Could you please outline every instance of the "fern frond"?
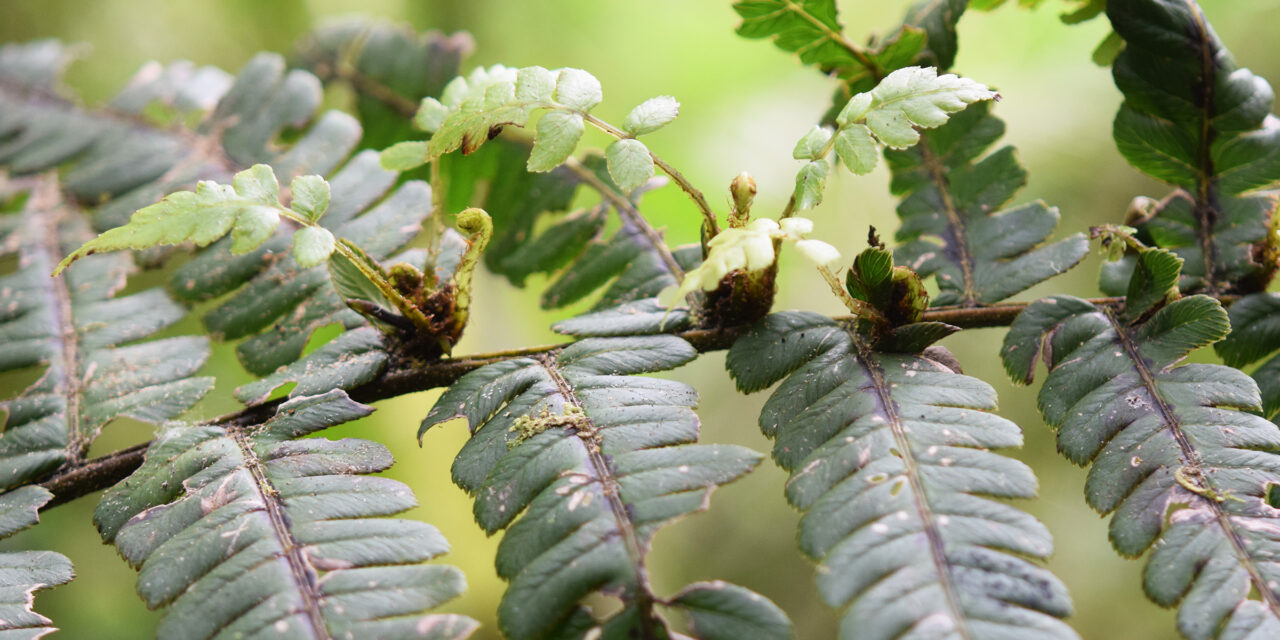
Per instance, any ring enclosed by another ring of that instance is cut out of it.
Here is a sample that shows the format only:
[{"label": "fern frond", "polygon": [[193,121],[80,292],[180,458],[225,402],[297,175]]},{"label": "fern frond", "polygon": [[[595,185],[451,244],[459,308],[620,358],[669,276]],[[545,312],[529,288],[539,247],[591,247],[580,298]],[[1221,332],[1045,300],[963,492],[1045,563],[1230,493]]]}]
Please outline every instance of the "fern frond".
[{"label": "fern frond", "polygon": [[1075,266],[1088,253],[1088,241],[1081,233],[1048,245],[1044,244],[1060,220],[1057,209],[1039,202],[1003,209],[1026,182],[1026,170],[1018,163],[1013,147],[1007,146],[981,157],[1004,132],[1004,122],[990,114],[989,103],[972,105],[936,130],[923,132],[921,142],[909,150],[884,152],[893,174],[891,191],[904,197],[897,210],[903,223],[896,233],[896,240],[906,243],[895,251],[895,259],[924,276],[935,274],[940,291],[934,305],[971,305],[996,303]]},{"label": "fern frond", "polygon": [[[680,383],[634,375],[673,368],[694,359],[696,352],[689,344],[673,336],[586,339],[553,353],[498,362],[470,373],[453,385],[432,408],[419,433],[454,417],[466,417],[473,434],[452,467],[455,482],[476,497],[475,512],[479,524],[490,533],[507,528],[497,553],[498,574],[511,583],[499,606],[499,623],[510,639],[577,637],[602,624],[604,637],[666,638],[668,624],[654,611],[659,601],[650,590],[644,560],[654,533],[663,524],[703,509],[712,489],[752,470],[761,456],[739,446],[695,445],[699,428],[696,391]],[[721,593],[735,603],[717,611],[744,624],[765,619],[768,638],[788,638],[791,632],[783,614],[764,598],[744,598],[735,590]],[[716,597],[699,589],[703,596],[671,600],[665,606],[689,609],[699,629],[721,625],[703,602]],[[607,620],[597,621],[581,601],[596,591],[620,596],[625,608]],[[728,637],[709,633],[704,638]]]},{"label": "fern frond", "polygon": [[1029,382],[1042,352],[1049,371],[1039,396],[1041,414],[1058,433],[1058,449],[1074,463],[1091,466],[1085,488],[1087,502],[1102,514],[1111,514],[1110,539],[1120,553],[1133,557],[1153,549],[1143,576],[1147,596],[1162,606],[1180,605],[1177,626],[1191,639],[1266,637],[1280,625],[1280,569],[1273,560],[1280,549],[1280,519],[1268,493],[1280,480],[1280,428],[1253,413],[1261,408],[1256,384],[1239,370],[1218,365],[1177,363],[1193,350],[1213,343],[1228,334],[1228,318],[1217,300],[1201,295],[1177,299],[1180,259],[1166,250],[1145,250],[1141,255],[1123,308],[1100,307],[1080,299],[1060,295],[1032,304],[1016,319],[1005,340],[1004,364],[1016,381]]},{"label": "fern frond", "polygon": [[[232,255],[234,239],[225,237],[176,271],[170,285],[183,300],[198,301],[233,293],[228,299],[205,315],[205,327],[225,341],[247,338],[237,346],[237,355],[249,371],[263,376],[299,359],[312,332],[322,326],[338,322],[348,329],[365,324],[364,318],[350,309],[330,284],[330,272],[323,266],[303,268],[288,250],[292,234],[281,232],[245,255]],[[380,167],[376,152],[368,151],[356,155],[330,179],[333,199],[320,223],[337,237],[353,242],[374,260],[394,262],[407,261],[420,265],[426,261],[424,255],[390,257],[416,236],[431,207],[430,187],[419,181],[409,181],[389,193],[396,175]],[[452,273],[437,273],[437,277],[446,282]]]},{"label": "fern frond", "polygon": [[886,75],[894,70],[913,65],[937,67],[944,70],[950,67],[956,54],[956,25],[967,5],[967,0],[923,0],[912,5],[904,17],[903,23],[873,46],[861,49],[844,35],[835,0],[741,0],[732,6],[743,20],[736,33],[746,38],[771,38],[778,48],[798,54],[802,63],[815,66],[825,74],[838,76],[844,82],[836,98],[837,109],[855,94],[869,90]]},{"label": "fern frond", "polygon": [[157,632],[158,638],[201,638],[266,635],[295,638],[466,638],[477,624],[463,616],[420,613],[456,596],[465,588],[461,573],[452,567],[422,563],[449,550],[447,542],[433,526],[410,520],[382,518],[416,506],[410,489],[397,481],[365,475],[385,470],[393,463],[390,453],[377,442],[300,437],[370,414],[371,410],[337,391],[290,400],[265,424],[247,428],[216,424],[180,426],[167,429],[149,448],[145,462],[132,476],[106,493],[94,517],[100,530],[140,572],[138,588],[149,608],[168,607]]},{"label": "fern frond", "polygon": [[841,638],[955,637],[960,638],[1018,637],[1075,638],[1075,633],[1059,619],[1072,612],[1066,587],[1046,569],[1024,558],[1045,559],[1052,551],[1052,539],[1042,523],[999,500],[1034,497],[1037,483],[1029,467],[988,450],[1021,445],[1022,435],[1017,425],[994,415],[995,393],[986,383],[960,374],[929,354],[876,352],[841,322],[809,312],[782,312],[765,317],[732,345],[726,363],[740,390],[753,393],[786,378],[761,410],[760,427],[775,442],[774,459],[792,475],[785,488],[788,501],[803,511],[798,544],[820,564],[817,587],[828,604],[844,609]]},{"label": "fern frond", "polygon": [[82,215],[73,206],[59,201],[56,186],[48,179],[38,184],[21,213],[4,215],[2,253],[18,255],[19,269],[0,278],[6,301],[0,313],[0,372],[40,366],[45,370],[31,386],[0,404],[4,436],[0,441],[0,486],[11,487],[26,483],[67,463],[81,460],[102,428],[117,417],[128,417],[156,424],[185,412],[213,387],[213,378],[192,377],[208,357],[208,342],[204,337],[186,336],[138,342],[184,318],[185,310],[157,288],[117,297],[134,265],[127,254],[94,255],[69,269],[63,278],[48,277],[60,257],[92,235]]},{"label": "fern frond", "polygon": [[[45,551],[0,552],[0,637],[33,640],[56,631],[49,619],[35,612],[32,607],[35,591],[68,583],[74,578],[71,562],[61,554]],[[38,510],[52,498],[52,494],[42,487],[31,485],[0,494],[0,538],[5,538],[36,524],[38,520]]]},{"label": "fern frond", "polygon": [[[1278,204],[1275,195],[1256,191],[1280,184],[1280,120],[1270,113],[1274,94],[1265,79],[1237,66],[1194,1],[1118,0],[1106,4],[1108,19],[1125,44],[1112,69],[1115,81],[1125,97],[1114,123],[1114,139],[1128,162],[1149,175],[1178,188],[1160,203],[1146,202],[1130,213],[1145,243],[1169,249],[1185,260],[1180,286],[1185,293],[1249,293],[1264,290],[1277,269],[1265,232]],[[1133,266],[1132,257],[1105,270],[1102,287],[1109,293],[1122,294]]]},{"label": "fern frond", "polygon": [[[1239,368],[1266,358],[1280,349],[1280,295],[1272,293],[1258,293],[1240,298],[1227,309],[1232,332],[1225,338],[1213,346],[1228,366]],[[1265,415],[1274,419],[1280,410],[1280,355],[1271,358],[1254,370],[1252,377],[1258,385]]]},{"label": "fern frond", "polygon": [[439,97],[447,82],[457,76],[460,65],[475,47],[472,37],[464,31],[446,35],[434,30],[417,34],[410,27],[354,18],[323,26],[305,35],[296,46],[291,61],[313,73],[323,82],[345,82],[356,94],[355,111],[363,129],[361,148],[380,149],[416,136],[411,120],[422,98]]}]

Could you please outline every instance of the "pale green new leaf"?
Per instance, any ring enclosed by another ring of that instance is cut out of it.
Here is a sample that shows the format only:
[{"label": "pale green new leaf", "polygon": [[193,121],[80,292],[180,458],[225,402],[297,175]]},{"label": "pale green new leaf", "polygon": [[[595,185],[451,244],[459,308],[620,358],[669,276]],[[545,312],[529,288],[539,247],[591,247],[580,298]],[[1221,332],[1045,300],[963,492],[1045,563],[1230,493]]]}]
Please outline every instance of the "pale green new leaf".
[{"label": "pale green new leaf", "polygon": [[325,214],[331,199],[330,184],[318,175],[305,175],[294,178],[290,185],[291,201],[291,209],[312,222],[316,222]]},{"label": "pale green new leaf", "polygon": [[588,111],[597,105],[602,101],[602,91],[600,83],[593,75],[580,69],[566,68],[559,72],[553,97],[557,102],[572,109],[584,112]]},{"label": "pale green new leaf", "polygon": [[547,172],[562,164],[574,151],[585,130],[583,119],[580,114],[566,111],[552,111],[543,115],[538,121],[534,145],[528,161],[528,170],[534,172]]},{"label": "pale green new leaf", "polygon": [[793,194],[796,204],[795,210],[802,211],[813,208],[822,202],[825,189],[826,179],[829,172],[829,165],[825,159],[807,162],[797,175],[795,188]]},{"label": "pale green new leaf", "polygon": [[[881,143],[891,148],[900,149],[912,146],[919,140],[919,130],[936,128],[946,123],[950,114],[960,111],[971,103],[995,99],[998,95],[982,84],[953,74],[938,75],[935,69],[928,67],[906,67],[890,73],[869,93],[871,99],[864,110],[842,111],[838,123],[843,127],[862,120]],[[864,100],[855,95],[850,101],[850,105],[859,105]]]},{"label": "pale green new leaf", "polygon": [[[950,114],[960,111],[972,103],[995,99],[997,94],[978,82],[951,74],[938,75],[935,68],[905,67],[892,72],[870,91],[858,94],[849,99],[836,118],[835,143],[829,146],[833,131],[817,125],[799,141],[793,152],[795,159],[812,159],[797,176],[795,196],[798,211],[810,208],[821,201],[826,170],[825,153],[834,147],[844,165],[857,175],[867,174],[877,165],[880,148],[905,149],[920,141],[920,129],[933,129],[946,124]],[[821,170],[814,164],[822,160]]]},{"label": "pale green new leaf", "polygon": [[305,269],[324,263],[335,249],[335,239],[332,233],[323,227],[311,226],[299,229],[294,235],[294,254],[299,266]]},{"label": "pale green new leaf", "polygon": [[461,573],[451,567],[424,563],[448,550],[447,542],[434,527],[414,520],[383,518],[417,505],[409,488],[397,481],[370,475],[389,468],[393,457],[379,443],[350,439],[299,438],[371,413],[371,408],[351,401],[341,390],[287,401],[270,421],[253,427],[213,424],[171,427],[151,445],[141,468],[104,495],[94,518],[102,533],[140,573],[138,591],[150,608],[166,608],[156,636],[186,640],[233,637],[355,638],[396,640],[409,637],[451,640],[468,637],[478,624],[464,616],[423,613],[458,595],[465,587]]},{"label": "pale green new leaf", "polygon": [[950,354],[877,352],[842,322],[809,312],[783,312],[765,317],[732,345],[726,364],[741,391],[760,391],[783,379],[765,405],[758,420],[765,435],[775,440],[774,459],[791,474],[786,489],[787,500],[803,512],[798,535],[801,549],[820,563],[817,588],[827,604],[843,609],[840,639],[893,640],[897,638],[1077,638],[1062,620],[1072,609],[1064,584],[1036,562],[1050,555],[1053,541],[1043,524],[1006,503],[1006,499],[1034,497],[1037,481],[1028,466],[991,450],[1019,446],[1023,438],[1018,426],[994,414],[995,394],[989,385],[953,371]]},{"label": "pale green new leaf", "polygon": [[654,162],[647,147],[640,140],[630,139],[624,139],[613,142],[606,150],[607,168],[614,182],[623,193],[629,193],[648,182],[655,175]]},{"label": "pale green new leaf", "polygon": [[832,130],[828,127],[814,125],[797,143],[793,150],[793,158],[801,160],[816,160],[821,158],[833,134]]},{"label": "pale green new leaf", "polygon": [[852,124],[841,129],[836,136],[834,148],[838,156],[848,169],[856,175],[865,175],[871,172],[878,164],[880,149],[867,126],[862,124]]},{"label": "pale green new leaf", "polygon": [[647,100],[631,110],[626,117],[622,129],[634,137],[657,131],[671,122],[678,116],[680,103],[670,96],[658,96]]},{"label": "pale green new leaf", "polygon": [[[299,358],[313,330],[336,322],[349,329],[365,324],[364,317],[347,308],[342,295],[373,302],[394,312],[394,308],[376,290],[363,276],[338,253],[331,254],[331,271],[321,266],[303,268],[290,250],[293,233],[279,233],[254,251],[239,257],[230,254],[225,239],[204,251],[178,269],[170,281],[175,294],[193,303],[232,294],[205,315],[204,322],[211,332],[227,340],[246,338],[235,350],[246,368],[257,375],[268,375]],[[416,235],[431,207],[431,191],[425,183],[410,180],[393,190],[396,174],[380,167],[377,152],[366,151],[356,155],[331,177],[332,201],[319,223],[336,237],[362,248],[371,261],[388,261]],[[458,235],[450,230],[441,241],[440,263],[456,255],[457,247],[448,243]],[[425,256],[401,258],[419,266],[425,263]],[[446,282],[452,271],[437,273]]]},{"label": "pale green new leaf", "polygon": [[[697,393],[682,383],[633,375],[673,368],[694,359],[696,353],[687,342],[672,336],[586,339],[556,352],[495,363],[464,376],[443,394],[423,423],[420,438],[434,425],[456,417],[466,417],[473,434],[453,464],[454,482],[475,496],[476,521],[489,533],[507,529],[498,548],[497,570],[510,585],[498,609],[499,625],[511,640],[557,637],[574,627],[576,638],[600,624],[603,637],[668,637],[668,623],[658,614],[646,580],[644,559],[655,531],[664,524],[703,509],[711,490],[744,474],[757,464],[761,456],[738,446],[695,445],[700,423],[692,409]],[[673,600],[669,605],[688,608],[699,626],[699,637],[718,638],[745,619],[768,622],[761,637],[780,640],[790,637],[789,625],[772,604],[741,589],[733,603],[689,595],[689,605]],[[583,600],[598,590],[623,599],[624,609],[600,622],[593,620]]]},{"label": "pale green new leaf", "polygon": [[1057,296],[1032,304],[1015,321],[1007,335],[1003,352],[1004,364],[1016,381],[1029,382],[1041,353],[1049,371],[1038,398],[1045,421],[1058,432],[1058,449],[1075,463],[1090,466],[1084,494],[1091,507],[1111,516],[1110,538],[1117,551],[1129,557],[1152,551],[1144,573],[1144,587],[1150,599],[1165,607],[1179,606],[1178,629],[1191,640],[1270,637],[1280,626],[1280,566],[1273,561],[1280,551],[1280,516],[1272,505],[1271,491],[1280,481],[1280,428],[1255,414],[1261,407],[1257,387],[1250,378],[1234,368],[1208,364],[1179,364],[1191,351],[1218,341],[1228,333],[1228,317],[1217,300],[1199,294],[1170,302],[1162,295],[1140,295],[1142,291],[1164,292],[1177,285],[1179,259],[1165,250],[1148,250],[1123,308],[1102,307],[1070,296]]},{"label": "pale green new leaf", "polygon": [[[242,255],[259,247],[273,235],[282,212],[299,215],[281,205],[278,199],[279,186],[271,166],[259,164],[236,175],[231,186],[205,181],[200,182],[195,191],[180,191],[167,196],[160,202],[136,211],[126,225],[107,230],[63,259],[55,271],[55,276],[76,260],[95,253],[125,249],[140,249],[191,242],[203,248],[230,232],[233,240],[230,249],[231,255]],[[301,181],[305,218],[322,215],[325,209],[317,207],[322,203],[327,207],[328,185],[319,176],[305,176],[294,181]],[[315,232],[301,233],[296,237],[305,243],[296,249],[309,260],[323,261],[332,250],[333,239],[330,235],[327,242]]]}]

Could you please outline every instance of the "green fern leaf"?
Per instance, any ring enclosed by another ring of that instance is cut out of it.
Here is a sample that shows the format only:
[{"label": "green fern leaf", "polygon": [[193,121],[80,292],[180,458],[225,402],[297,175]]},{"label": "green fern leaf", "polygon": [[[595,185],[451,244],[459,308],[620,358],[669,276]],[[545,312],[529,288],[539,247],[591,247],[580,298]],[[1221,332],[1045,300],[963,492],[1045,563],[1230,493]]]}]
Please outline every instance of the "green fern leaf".
[{"label": "green fern leaf", "polygon": [[1026,182],[1026,171],[1018,162],[1011,146],[979,158],[1004,132],[1004,123],[990,114],[988,103],[970,106],[937,130],[926,132],[918,145],[906,151],[885,151],[886,160],[893,172],[891,191],[904,197],[897,210],[903,222],[895,237],[904,244],[895,251],[895,259],[923,275],[935,275],[941,293],[933,299],[935,305],[995,303],[1065,271],[1079,263],[1088,252],[1088,241],[1081,233],[1049,245],[1044,244],[1060,220],[1057,209],[1040,202],[1002,209]]},{"label": "green fern leaf", "polygon": [[[1261,409],[1257,386],[1245,375],[1234,368],[1204,364],[1177,364],[1191,351],[1222,339],[1229,329],[1227,314],[1215,299],[1200,295],[1169,301],[1167,297],[1131,295],[1122,310],[1100,307],[1070,296],[1056,296],[1033,304],[1013,322],[1002,353],[1007,368],[1016,381],[1030,382],[1036,361],[1043,352],[1049,372],[1039,395],[1041,412],[1049,425],[1058,431],[1058,449],[1076,464],[1091,465],[1085,490],[1087,502],[1102,514],[1111,514],[1110,539],[1120,553],[1133,557],[1153,549],[1143,576],[1148,597],[1163,606],[1179,605],[1178,630],[1191,639],[1265,637],[1280,626],[1280,595],[1273,556],[1279,541],[1280,521],[1269,501],[1269,488],[1280,481],[1280,428],[1251,412]],[[1165,291],[1177,286],[1180,259],[1165,250],[1147,250],[1131,290]]]},{"label": "green fern leaf", "polygon": [[[1117,0],[1107,3],[1106,13],[1125,45],[1112,67],[1115,81],[1125,97],[1114,123],[1115,142],[1128,161],[1146,174],[1177,187],[1173,194],[1139,213],[1140,240],[1169,249],[1185,260],[1181,288],[1186,293],[1248,293],[1263,290],[1275,271],[1274,260],[1259,260],[1259,250],[1267,244],[1266,228],[1277,207],[1275,195],[1253,193],[1280,182],[1280,120],[1270,113],[1274,93],[1265,80],[1237,66],[1195,3],[1154,0]],[[1103,289],[1110,293],[1122,292],[1133,262],[1113,263],[1103,276]]]},{"label": "green fern leaf", "polygon": [[[1266,358],[1280,349],[1280,294],[1259,293],[1247,296],[1233,303],[1228,310],[1231,332],[1226,338],[1215,344],[1215,349],[1227,365],[1239,368]],[[1280,411],[1280,355],[1271,358],[1257,368],[1252,375],[1259,388],[1265,415],[1274,419]]]},{"label": "green fern leaf", "polygon": [[57,202],[55,186],[45,183],[36,188],[23,212],[0,217],[5,232],[0,251],[18,250],[20,267],[0,280],[6,299],[0,319],[0,371],[15,371],[38,366],[45,370],[31,386],[0,404],[0,425],[5,429],[0,444],[0,487],[12,487],[28,482],[67,463],[81,461],[103,426],[120,416],[158,424],[187,410],[213,387],[213,379],[192,377],[208,358],[208,342],[204,337],[186,336],[140,341],[184,318],[186,311],[157,288],[117,297],[134,265],[125,254],[95,255],[70,268],[62,278],[48,277],[58,257],[92,236],[83,217],[72,206]]},{"label": "green fern leaf", "polygon": [[[654,533],[661,525],[702,509],[711,490],[752,470],[761,456],[739,446],[695,445],[700,422],[692,409],[697,394],[685,384],[633,375],[669,369],[691,361],[697,354],[687,342],[671,336],[587,339],[551,354],[509,360],[484,367],[463,377],[443,394],[424,421],[419,437],[435,424],[465,416],[474,434],[455,459],[454,482],[476,496],[475,511],[478,523],[490,533],[507,528],[497,554],[497,573],[511,583],[499,607],[499,623],[510,639],[576,637],[603,623],[603,637],[668,637],[666,623],[654,612],[658,601],[649,589],[644,560]],[[672,599],[665,605],[689,610],[699,628],[764,621],[760,637],[786,639],[791,631],[780,611],[761,597],[749,598],[736,586],[732,593]],[[626,608],[600,623],[579,602],[597,590],[620,596]],[[738,607],[732,616],[724,607]]]},{"label": "green fern leaf", "polygon": [[1044,559],[1053,551],[1051,537],[1041,522],[996,499],[1033,497],[1036,480],[1027,466],[988,450],[1021,445],[1019,427],[993,414],[995,394],[986,383],[960,374],[929,354],[875,352],[840,322],[809,312],[784,312],[767,316],[733,344],[726,364],[741,391],[758,391],[786,378],[766,403],[760,417],[761,430],[775,441],[774,458],[791,475],[786,492],[789,501],[804,512],[799,531],[800,548],[821,563],[817,588],[828,604],[844,609],[841,638],[968,637],[1076,638],[1075,633],[1058,619],[1072,612],[1066,589],[1051,573],[1025,558]]},{"label": "green fern leaf", "polygon": [[299,638],[467,638],[477,625],[463,616],[420,613],[459,595],[465,583],[456,568],[422,563],[447,551],[448,544],[432,526],[410,520],[379,518],[416,506],[410,489],[396,481],[367,475],[390,467],[392,456],[380,445],[365,440],[296,439],[369,414],[372,409],[351,401],[341,390],[289,401],[265,424],[248,428],[216,424],[173,427],[161,434],[148,451],[146,461],[132,476],[106,493],[94,517],[101,531],[140,572],[139,591],[150,608],[168,607],[157,632],[158,638],[202,638],[263,635]]}]

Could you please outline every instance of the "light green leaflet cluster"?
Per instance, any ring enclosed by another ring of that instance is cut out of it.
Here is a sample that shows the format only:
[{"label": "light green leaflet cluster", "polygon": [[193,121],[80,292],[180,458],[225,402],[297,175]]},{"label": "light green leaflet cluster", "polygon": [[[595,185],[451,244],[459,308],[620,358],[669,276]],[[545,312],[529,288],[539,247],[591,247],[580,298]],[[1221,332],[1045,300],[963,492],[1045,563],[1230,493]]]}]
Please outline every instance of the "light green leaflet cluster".
[{"label": "light green leaflet cluster", "polygon": [[381,159],[385,167],[397,170],[411,169],[459,149],[465,154],[475,151],[506,124],[525,128],[535,111],[544,111],[535,126],[535,141],[526,167],[532,172],[547,172],[561,165],[572,155],[589,123],[618,138],[606,150],[608,170],[615,183],[625,192],[630,192],[655,176],[654,161],[646,146],[635,138],[662,128],[678,115],[679,103],[669,95],[652,98],[632,109],[620,130],[591,116],[590,112],[603,98],[600,82],[585,70],[567,68],[553,71],[537,66],[518,69],[495,65],[487,68],[477,68],[467,76],[457,78],[446,86],[440,99],[425,97],[415,117],[415,125],[433,135],[429,141],[402,142],[385,150]]},{"label": "light green leaflet cluster", "polygon": [[868,174],[877,166],[881,148],[906,149],[920,141],[919,129],[933,129],[945,124],[949,116],[976,102],[995,99],[998,95],[982,84],[953,74],[938,75],[936,69],[927,67],[905,67],[888,74],[874,89],[853,96],[838,114],[835,129],[816,125],[798,141],[793,151],[793,158],[808,161],[797,175],[794,196],[797,210],[810,209],[821,202],[830,165],[826,158],[834,149],[840,161],[852,172],[858,175]]},{"label": "light green leaflet cluster", "polygon": [[138,210],[125,225],[108,230],[65,257],[54,271],[56,276],[78,259],[100,252],[127,249],[140,249],[191,242],[198,246],[206,246],[230,233],[233,239],[231,254],[240,255],[252,251],[272,237],[282,216],[301,225],[294,235],[294,254],[299,265],[306,269],[323,263],[335,250],[335,239],[331,232],[318,224],[330,204],[330,185],[317,175],[298,176],[289,185],[292,198],[289,208],[281,204],[279,183],[270,165],[258,164],[235,175],[232,185],[221,185],[212,181],[200,181],[195,191],[179,191],[150,206]]}]

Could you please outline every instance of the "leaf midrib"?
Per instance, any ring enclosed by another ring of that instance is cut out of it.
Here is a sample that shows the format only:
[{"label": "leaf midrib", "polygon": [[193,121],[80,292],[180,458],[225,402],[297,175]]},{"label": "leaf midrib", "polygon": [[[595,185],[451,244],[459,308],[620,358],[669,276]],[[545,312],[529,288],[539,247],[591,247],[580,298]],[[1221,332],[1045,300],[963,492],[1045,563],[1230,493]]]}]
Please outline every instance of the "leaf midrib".
[{"label": "leaf midrib", "polygon": [[[600,443],[592,437],[581,438],[594,476],[600,484],[601,491],[614,517],[636,577],[635,607],[638,614],[643,640],[657,640],[662,637],[653,627],[653,607],[656,599],[650,591],[644,560],[644,546],[640,540],[627,508],[621,497],[621,485],[608,460],[603,453]],[[599,430],[574,392],[572,384],[564,377],[555,360],[556,353],[540,355],[536,359],[553,382],[563,399],[581,411],[591,430],[598,434]],[[576,434],[570,437],[581,437]]]},{"label": "leaf midrib", "polygon": [[918,465],[910,442],[883,372],[873,352],[854,331],[847,331],[855,350],[856,360],[871,381],[876,397],[876,403],[880,413],[886,417],[887,426],[894,437],[912,492],[912,500],[930,547],[930,556],[957,632],[962,639],[970,640],[974,637],[966,624],[967,618],[961,606],[946,557],[946,547],[933,515],[931,506],[927,504],[925,488],[919,476]]},{"label": "leaf midrib", "polygon": [[[1198,451],[1185,434],[1176,412],[1159,391],[1154,374],[1141,355],[1137,346],[1111,308],[1105,308],[1102,312],[1107,319],[1116,337],[1115,341],[1123,348],[1134,369],[1139,375],[1143,386],[1155,404],[1162,420],[1179,447],[1184,462],[1183,466],[1192,470],[1209,491],[1218,491],[1213,487],[1212,476],[1206,472]],[[1246,544],[1237,534],[1229,516],[1217,501],[1198,495],[1194,499],[1201,501],[1213,512],[1214,518],[1230,545],[1239,563],[1246,571],[1254,588],[1273,616],[1280,618],[1280,600],[1269,586],[1265,577],[1245,548]]]},{"label": "leaf midrib", "polygon": [[334,640],[329,632],[320,607],[321,596],[313,578],[317,573],[304,556],[300,545],[293,535],[278,492],[274,489],[261,460],[254,451],[249,439],[241,429],[231,429],[227,433],[237,445],[245,462],[243,466],[250,471],[255,489],[277,540],[284,551],[284,558],[289,566],[292,579],[306,609],[306,616],[317,640]]}]

